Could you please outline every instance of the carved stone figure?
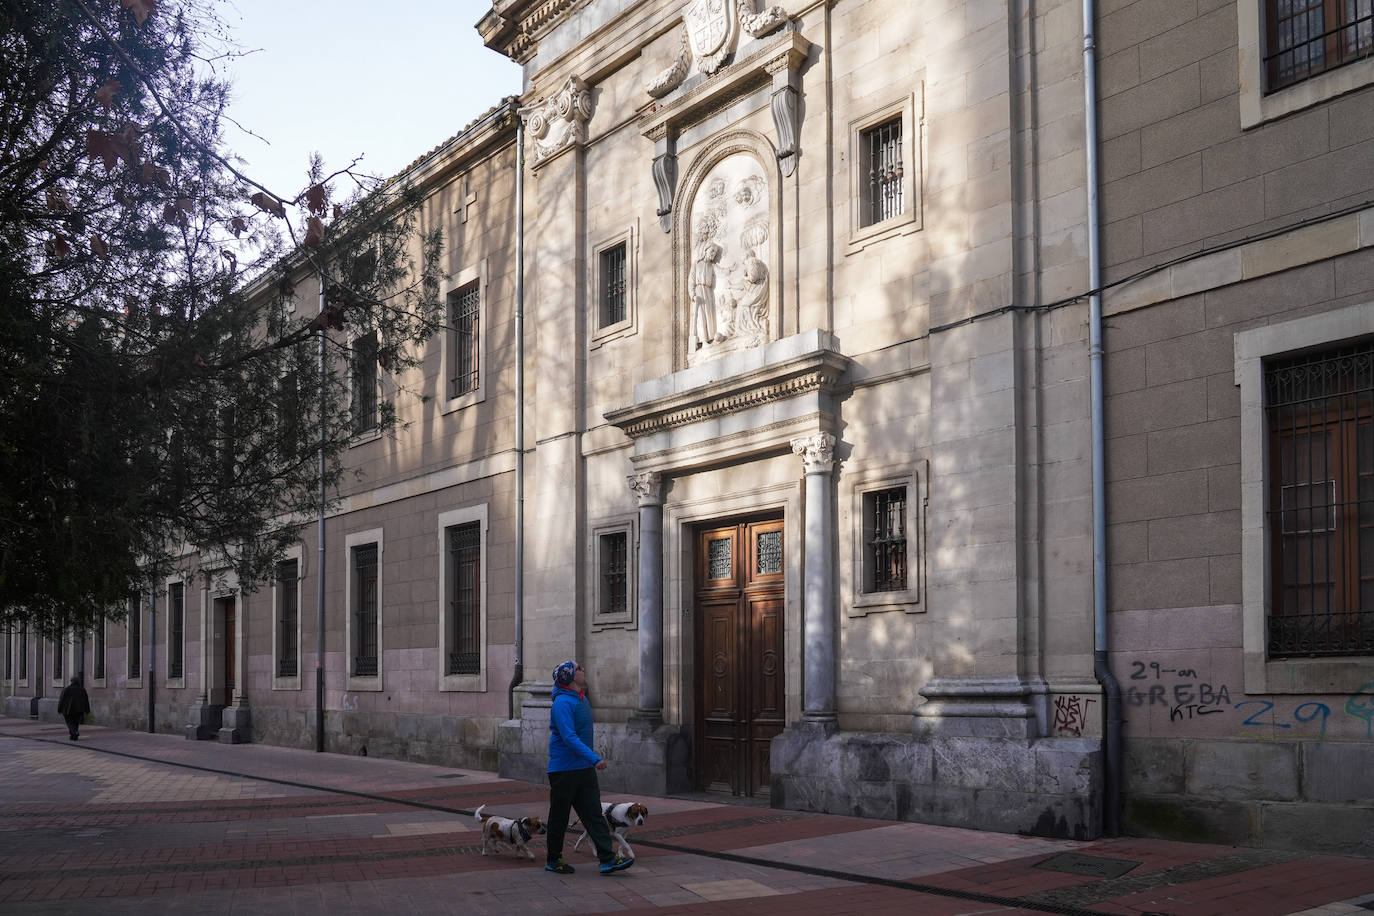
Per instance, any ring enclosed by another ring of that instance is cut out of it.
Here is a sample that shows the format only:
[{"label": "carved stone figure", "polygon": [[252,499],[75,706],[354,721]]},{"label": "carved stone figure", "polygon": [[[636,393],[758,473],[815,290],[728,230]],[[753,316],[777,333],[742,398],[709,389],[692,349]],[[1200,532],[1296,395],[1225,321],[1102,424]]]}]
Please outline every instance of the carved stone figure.
[{"label": "carved stone figure", "polygon": [[531,148],[531,163],[536,166],[549,157],[567,147],[585,140],[585,124],[593,114],[591,94],[584,82],[575,76],[569,76],[554,96],[519,110],[519,114],[526,119],[526,126]]},{"label": "carved stone figure", "polygon": [[755,12],[753,0],[689,0],[683,14],[682,46],[672,65],[662,71],[645,85],[646,92],[653,98],[662,98],[675,89],[686,79],[694,62],[700,72],[707,75],[715,74],[733,56],[741,29],[752,38],[762,37],[778,29],[790,19],[780,6],[769,7],[761,12]]},{"label": "carved stone figure", "polygon": [[689,362],[695,363],[764,344],[769,340],[769,190],[761,164],[749,153],[733,153],[714,165],[699,185],[691,205],[689,225],[693,246],[687,293],[690,301]]}]

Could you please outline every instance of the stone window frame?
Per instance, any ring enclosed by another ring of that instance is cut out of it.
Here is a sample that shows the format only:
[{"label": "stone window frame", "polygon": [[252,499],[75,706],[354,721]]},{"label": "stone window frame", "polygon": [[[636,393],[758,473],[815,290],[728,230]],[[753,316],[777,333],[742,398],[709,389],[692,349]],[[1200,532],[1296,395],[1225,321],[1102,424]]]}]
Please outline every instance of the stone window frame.
[{"label": "stone window frame", "polygon": [[30,634],[28,629],[27,622],[21,622],[20,626],[15,632],[16,648],[15,652],[16,676],[16,687],[29,687],[33,679],[32,677],[33,665],[29,658]]},{"label": "stone window frame", "polygon": [[[166,625],[164,629],[165,668],[164,675],[164,686],[171,688],[185,688],[187,664],[186,651],[186,611],[187,603],[185,578],[178,576],[165,580]],[[172,639],[171,614],[172,608],[171,589],[173,585],[181,585],[181,617],[180,638],[181,676],[171,677]]]},{"label": "stone window frame", "polygon": [[[147,662],[142,653],[145,622],[143,615],[142,594],[134,594],[126,598],[125,641],[126,654],[125,654],[123,687],[131,689],[142,689]],[[129,616],[133,616],[138,620],[137,643],[131,638],[128,623]],[[130,662],[135,656],[138,660],[138,676],[130,676]]]},{"label": "stone window frame", "polygon": [[[383,690],[385,666],[384,662],[385,578],[384,529],[379,527],[345,535],[343,566],[345,570],[345,646],[344,658],[346,691],[379,692]],[[376,546],[377,552],[377,607],[376,622],[377,672],[375,676],[360,676],[352,674],[355,636],[354,615],[357,598],[355,583],[354,547]]]},{"label": "stone window frame", "polygon": [[[637,630],[638,515],[622,514],[605,517],[594,521],[589,526],[590,534],[587,546],[587,566],[589,573],[587,587],[587,606],[590,610],[590,624],[593,632],[609,629]],[[624,532],[626,539],[626,608],[622,613],[603,613],[601,609],[604,598],[601,580],[603,556],[602,537]]]},{"label": "stone window frame", "polygon": [[[614,234],[606,237],[593,246],[587,265],[588,272],[587,287],[589,304],[593,314],[590,349],[597,349],[609,341],[631,336],[637,333],[638,250],[640,241],[638,219]],[[600,325],[602,305],[603,285],[602,262],[604,253],[622,244],[625,249],[625,319],[605,326]]]},{"label": "stone window frame", "polygon": [[[438,584],[438,630],[436,670],[440,692],[486,692],[488,683],[489,658],[489,576],[490,560],[489,537],[489,508],[486,502],[441,512],[437,516]],[[475,522],[479,525],[479,636],[481,659],[478,674],[447,674],[446,662],[449,651],[448,602],[449,570],[447,535],[450,528]]]},{"label": "stone window frame", "polygon": [[439,399],[441,415],[455,412],[486,400],[488,384],[487,374],[490,363],[488,348],[491,327],[489,301],[490,272],[487,259],[483,258],[476,263],[446,277],[441,286],[441,299],[444,303],[446,323],[450,298],[476,282],[478,293],[478,342],[478,381],[476,387],[453,398],[448,397],[449,383],[454,371],[456,358],[456,333],[450,329],[438,336],[441,342],[441,383],[443,394]]},{"label": "stone window frame", "polygon": [[0,684],[10,686],[17,671],[15,670],[17,666],[15,655],[15,650],[18,640],[16,631],[12,625],[5,626],[2,642],[5,648],[4,658],[0,662]]},{"label": "stone window frame", "polygon": [[[846,612],[849,617],[861,617],[880,612],[901,611],[908,614],[923,613],[928,609],[925,594],[925,510],[928,492],[924,484],[928,471],[924,459],[914,463],[860,468],[845,475],[849,498],[842,501],[839,531],[849,530],[849,562],[841,566],[841,594],[847,595]],[[908,588],[900,591],[864,592],[866,551],[865,536],[865,503],[867,495],[898,487],[906,487],[907,551]]]},{"label": "stone window frame", "polygon": [[279,646],[280,618],[279,581],[274,574],[271,582],[270,597],[272,614],[271,663],[272,679],[271,690],[301,690],[303,682],[303,652],[302,637],[303,619],[301,598],[306,571],[305,553],[302,546],[297,545],[287,549],[281,561],[294,561],[298,564],[295,583],[296,597],[296,637],[297,675],[282,677],[277,674]]},{"label": "stone window frame", "polygon": [[1351,62],[1317,74],[1299,82],[1266,94],[1265,87],[1264,59],[1267,52],[1267,39],[1265,17],[1265,0],[1237,0],[1239,88],[1239,109],[1242,129],[1249,129],[1348,93],[1374,83],[1374,58]]},{"label": "stone window frame", "polygon": [[[916,90],[849,121],[848,128],[849,180],[849,232],[846,254],[852,254],[879,241],[920,230],[923,226],[923,181],[924,125],[923,80]],[[872,224],[864,225],[867,160],[863,147],[863,137],[868,130],[900,117],[902,122],[902,142],[904,160],[910,165],[904,166],[903,180],[903,213]]]},{"label": "stone window frame", "polygon": [[1264,400],[1264,361],[1313,349],[1324,349],[1366,337],[1374,326],[1374,301],[1234,333],[1234,380],[1240,391],[1242,634],[1245,693],[1250,694],[1312,694],[1353,693],[1369,682],[1369,657],[1290,659],[1270,660],[1267,655],[1266,624],[1271,606],[1270,541],[1267,525],[1268,431]]}]

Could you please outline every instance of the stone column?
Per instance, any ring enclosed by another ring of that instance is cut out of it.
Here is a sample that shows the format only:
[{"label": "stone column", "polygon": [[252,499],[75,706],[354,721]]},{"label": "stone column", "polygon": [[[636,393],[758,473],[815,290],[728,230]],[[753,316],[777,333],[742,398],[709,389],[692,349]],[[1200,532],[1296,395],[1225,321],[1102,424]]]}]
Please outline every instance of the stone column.
[{"label": "stone column", "polygon": [[662,559],[662,479],[658,473],[642,473],[628,477],[629,484],[637,499],[639,508],[639,541],[637,573],[637,616],[639,659],[639,706],[636,716],[654,725],[661,723],[664,695]]},{"label": "stone column", "polygon": [[834,536],[832,514],[832,477],[834,435],[821,433],[791,440],[792,451],[802,458],[805,472],[804,565],[803,615],[804,637],[804,676],[803,721],[832,726],[836,720],[836,616],[832,564]]}]

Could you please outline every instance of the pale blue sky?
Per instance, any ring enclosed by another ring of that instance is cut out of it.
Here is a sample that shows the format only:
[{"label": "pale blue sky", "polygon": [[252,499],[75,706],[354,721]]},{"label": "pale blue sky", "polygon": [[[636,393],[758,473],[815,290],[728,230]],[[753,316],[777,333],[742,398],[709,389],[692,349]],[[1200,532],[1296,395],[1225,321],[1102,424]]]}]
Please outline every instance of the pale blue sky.
[{"label": "pale blue sky", "polygon": [[245,172],[278,194],[289,198],[303,188],[310,152],[319,151],[331,171],[362,155],[361,169],[388,177],[457,132],[505,96],[521,92],[520,66],[483,46],[474,25],[491,4],[477,0],[226,0],[220,11],[240,49],[262,49],[230,64],[234,88],[230,116],[259,136],[249,136],[230,128],[227,138],[232,149],[250,162]]}]

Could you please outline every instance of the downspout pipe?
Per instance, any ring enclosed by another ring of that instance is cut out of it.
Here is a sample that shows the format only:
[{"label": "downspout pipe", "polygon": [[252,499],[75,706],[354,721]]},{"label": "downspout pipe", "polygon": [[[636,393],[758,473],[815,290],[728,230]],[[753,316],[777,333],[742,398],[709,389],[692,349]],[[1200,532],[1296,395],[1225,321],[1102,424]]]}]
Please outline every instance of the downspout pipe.
[{"label": "downspout pipe", "polygon": [[151,734],[156,731],[155,714],[155,702],[156,682],[155,669],[156,647],[156,593],[155,586],[150,584],[148,592],[148,650],[145,674],[147,686],[147,732]]},{"label": "downspout pipe", "polygon": [[[326,464],[324,447],[325,439],[325,419],[326,331],[322,326],[319,330],[318,352],[320,387],[319,442],[317,460],[319,480],[317,531],[318,552],[317,567],[317,608],[316,619],[317,641],[315,714],[315,752],[324,752],[325,642],[325,582],[326,562],[325,516],[326,497],[325,478]],[[319,312],[323,313],[325,306],[325,274],[320,271]]]},{"label": "downspout pipe", "polygon": [[515,689],[523,681],[524,555],[525,480],[524,409],[525,405],[524,384],[524,222],[525,218],[523,173],[524,169],[524,124],[517,111],[515,100],[509,103],[511,113],[517,119],[515,192],[516,222],[515,327],[516,378],[515,383],[515,490],[516,494],[515,571],[515,641],[513,674],[508,689],[508,719],[515,719]]},{"label": "downspout pipe", "polygon": [[1104,778],[1103,833],[1108,836],[1120,835],[1123,712],[1120,687],[1109,664],[1110,644],[1107,617],[1105,442],[1103,369],[1100,228],[1097,85],[1096,76],[1095,0],[1083,0],[1083,72],[1084,76],[1088,259],[1089,263],[1089,354],[1091,439],[1094,644],[1094,672],[1104,691],[1106,718],[1103,742]]}]

